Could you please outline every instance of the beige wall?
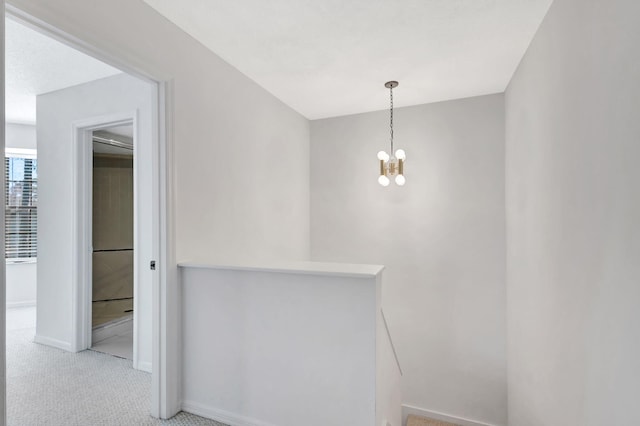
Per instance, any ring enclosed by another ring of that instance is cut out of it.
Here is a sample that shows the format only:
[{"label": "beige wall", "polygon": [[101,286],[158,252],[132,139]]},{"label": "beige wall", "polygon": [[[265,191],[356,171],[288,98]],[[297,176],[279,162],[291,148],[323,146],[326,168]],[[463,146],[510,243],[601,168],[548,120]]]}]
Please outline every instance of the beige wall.
[{"label": "beige wall", "polygon": [[104,155],[94,155],[93,182],[93,250],[133,248],[133,157],[120,157]]},{"label": "beige wall", "polygon": [[94,154],[93,179],[93,293],[92,297],[93,301],[118,298],[133,297],[133,251],[123,251],[101,252],[101,250],[133,249],[133,221],[134,217],[133,202],[133,157],[100,155]]}]

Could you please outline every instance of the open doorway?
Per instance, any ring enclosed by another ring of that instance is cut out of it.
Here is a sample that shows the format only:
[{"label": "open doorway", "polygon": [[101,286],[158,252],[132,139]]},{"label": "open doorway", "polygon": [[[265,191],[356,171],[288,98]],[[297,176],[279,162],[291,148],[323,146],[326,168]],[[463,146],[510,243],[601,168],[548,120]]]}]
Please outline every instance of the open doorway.
[{"label": "open doorway", "polygon": [[[29,321],[16,322],[7,346],[9,411],[22,416],[9,424],[37,424],[36,415],[46,409],[44,398],[66,396],[65,402],[74,403],[81,400],[109,400],[117,412],[119,396],[129,397],[120,387],[112,396],[91,398],[85,393],[91,389],[102,389],[93,382],[98,375],[75,371],[79,386],[66,388],[64,392],[46,391],[69,377],[59,375],[72,370],[49,366],[36,356],[47,349],[64,363],[75,357],[95,351],[84,351],[91,346],[93,338],[93,252],[92,215],[86,213],[86,208],[92,209],[90,180],[85,180],[87,167],[92,174],[93,138],[102,131],[118,132],[114,125],[133,125],[132,138],[139,142],[134,159],[133,183],[139,196],[134,201],[133,240],[142,242],[133,251],[133,281],[139,283],[130,301],[133,311],[130,353],[129,373],[145,377],[139,413],[130,413],[133,418],[140,413],[146,420],[150,404],[152,415],[166,417],[162,397],[164,386],[157,377],[163,369],[164,354],[159,344],[164,328],[159,322],[164,312],[160,302],[165,280],[164,269],[150,270],[151,261],[166,259],[166,233],[160,234],[166,223],[165,175],[160,170],[166,163],[161,117],[164,89],[154,81],[134,73],[129,74],[103,63],[104,74],[89,64],[80,64],[72,57],[57,57],[58,47],[73,50],[78,41],[70,41],[50,27],[12,8],[6,28],[48,39],[48,45],[17,46],[13,52],[22,57],[46,80],[32,80],[22,70],[14,73],[25,82],[36,81],[40,84],[30,88],[32,98],[20,104],[10,105],[12,93],[7,92],[7,116],[30,109],[39,116],[31,121],[17,115],[13,127],[16,131],[26,126],[37,141],[38,163],[38,239],[36,307],[29,306]],[[95,71],[93,78],[78,77],[78,71]],[[101,375],[110,379],[116,375],[101,371]],[[11,39],[17,41],[34,40],[20,36]],[[68,409],[67,413],[82,414],[82,410]],[[57,400],[47,402],[48,406],[60,406]],[[15,399],[26,394],[21,406]],[[34,398],[44,405],[38,408],[33,404]],[[57,421],[48,413],[48,419],[53,425]],[[9,39],[7,53],[12,53],[12,45]],[[11,82],[8,75],[5,83],[9,90]],[[87,55],[76,50],[72,55]],[[16,70],[13,63],[6,69]],[[29,54],[29,47],[38,48]],[[84,241],[89,238],[88,251]],[[69,67],[60,70],[59,64]]]},{"label": "open doorway", "polygon": [[135,285],[134,264],[134,157],[133,124],[127,124],[93,131],[92,138],[93,145],[92,156],[92,260],[91,349],[133,361],[134,321],[134,289]]}]

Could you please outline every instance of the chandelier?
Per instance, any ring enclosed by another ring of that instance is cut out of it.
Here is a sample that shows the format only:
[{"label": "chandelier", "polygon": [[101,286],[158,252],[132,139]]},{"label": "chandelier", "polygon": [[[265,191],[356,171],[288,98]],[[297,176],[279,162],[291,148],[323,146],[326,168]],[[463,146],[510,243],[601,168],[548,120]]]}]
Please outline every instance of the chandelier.
[{"label": "chandelier", "polygon": [[400,84],[396,81],[388,81],[384,86],[390,90],[390,154],[384,151],[379,151],[377,156],[380,162],[380,175],[378,179],[379,184],[385,187],[389,185],[390,181],[390,177],[394,177],[395,183],[399,186],[403,186],[406,182],[404,174],[404,164],[406,160],[406,154],[403,149],[399,149],[394,152],[393,108],[393,89]]}]

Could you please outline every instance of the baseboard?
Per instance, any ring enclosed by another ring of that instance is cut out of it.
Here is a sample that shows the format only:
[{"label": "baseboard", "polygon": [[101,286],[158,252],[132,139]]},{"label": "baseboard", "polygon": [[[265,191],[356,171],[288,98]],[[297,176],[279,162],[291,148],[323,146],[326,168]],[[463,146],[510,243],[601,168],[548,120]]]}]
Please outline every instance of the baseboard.
[{"label": "baseboard", "polygon": [[439,412],[424,409],[408,405],[402,404],[402,413],[403,425],[406,425],[407,418],[410,414],[452,423],[462,426],[499,426],[492,424],[454,416]]},{"label": "baseboard", "polygon": [[199,403],[188,401],[182,401],[182,408],[183,411],[220,422],[230,426],[275,426],[275,425],[255,419],[239,415],[207,406]]},{"label": "baseboard", "polygon": [[135,368],[138,370],[150,373],[152,373],[152,363],[150,362],[137,362]]},{"label": "baseboard", "polygon": [[36,300],[27,300],[29,301],[13,302],[7,302],[6,304],[6,308],[16,308],[31,307],[35,307],[36,305]]},{"label": "baseboard", "polygon": [[76,352],[72,348],[71,343],[43,336],[36,335],[33,342],[40,344],[60,349],[69,352]]}]

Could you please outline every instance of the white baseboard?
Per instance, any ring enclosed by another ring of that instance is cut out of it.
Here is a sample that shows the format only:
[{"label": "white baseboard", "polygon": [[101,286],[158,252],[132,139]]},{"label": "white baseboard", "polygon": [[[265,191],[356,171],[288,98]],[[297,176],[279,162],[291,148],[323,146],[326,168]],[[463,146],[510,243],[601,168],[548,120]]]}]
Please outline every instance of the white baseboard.
[{"label": "white baseboard", "polygon": [[27,300],[29,301],[13,302],[7,302],[6,304],[6,308],[16,308],[31,307],[35,307],[36,305],[36,300]]},{"label": "white baseboard", "polygon": [[72,348],[71,343],[43,336],[36,335],[33,342],[40,344],[48,346],[53,347],[69,352],[75,352]]},{"label": "white baseboard", "polygon": [[150,362],[137,362],[135,368],[138,370],[150,373],[152,373],[152,363]]},{"label": "white baseboard", "polygon": [[403,425],[406,425],[407,418],[410,414],[452,423],[463,426],[499,426],[465,418],[458,417],[443,413],[424,409],[408,405],[402,404],[402,413]]},{"label": "white baseboard", "polygon": [[232,426],[277,426],[270,423],[224,411],[198,403],[189,401],[182,401],[182,408],[183,411],[214,420]]}]

